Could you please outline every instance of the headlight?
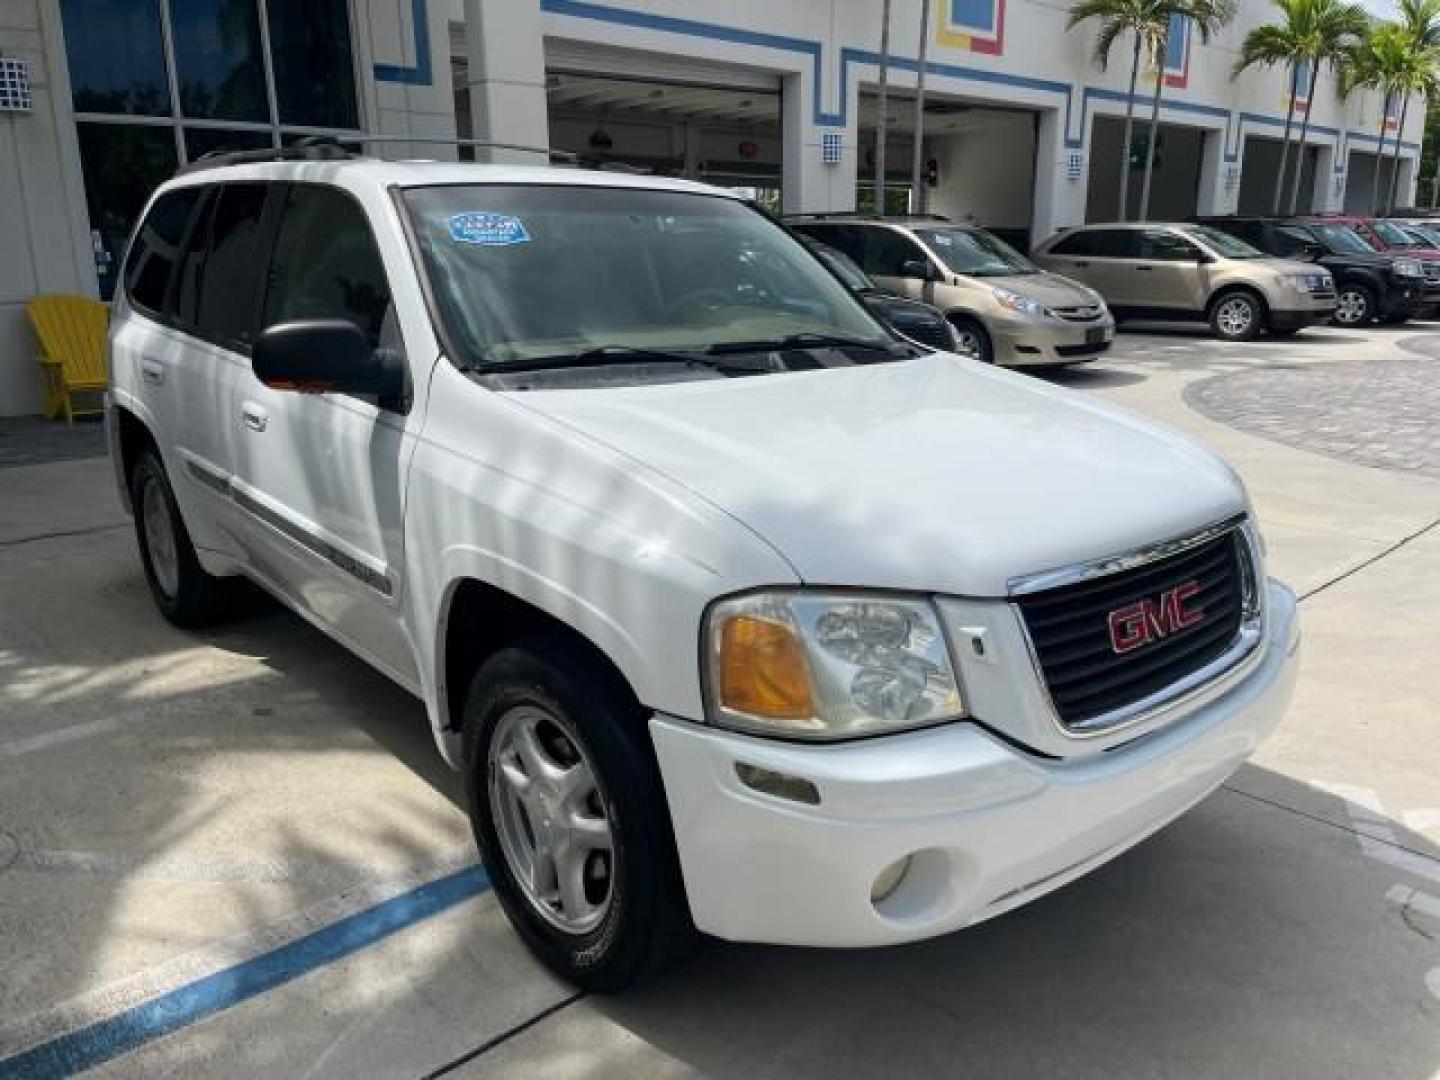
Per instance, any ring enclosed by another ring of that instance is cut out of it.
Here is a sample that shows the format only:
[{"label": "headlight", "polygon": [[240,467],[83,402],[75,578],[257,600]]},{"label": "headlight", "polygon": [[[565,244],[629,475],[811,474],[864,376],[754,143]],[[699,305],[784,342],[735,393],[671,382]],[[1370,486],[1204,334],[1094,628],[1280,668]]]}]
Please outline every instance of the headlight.
[{"label": "headlight", "polygon": [[1051,312],[1044,305],[1033,299],[1016,292],[996,286],[992,286],[991,290],[996,300],[1004,307],[1017,312],[1038,317],[1050,316]]},{"label": "headlight", "polygon": [[1397,276],[1418,278],[1423,277],[1423,268],[1418,260],[1403,258],[1397,258],[1393,264],[1393,271]]},{"label": "headlight", "polygon": [[1285,275],[1285,280],[1297,291],[1303,293],[1321,292],[1328,291],[1333,287],[1331,277],[1327,274],[1289,274]]},{"label": "headlight", "polygon": [[935,606],[927,599],[798,590],[746,594],[714,604],[706,619],[704,649],[708,715],[719,725],[755,733],[813,740],[837,739],[924,726],[959,717],[964,712],[958,683]]}]

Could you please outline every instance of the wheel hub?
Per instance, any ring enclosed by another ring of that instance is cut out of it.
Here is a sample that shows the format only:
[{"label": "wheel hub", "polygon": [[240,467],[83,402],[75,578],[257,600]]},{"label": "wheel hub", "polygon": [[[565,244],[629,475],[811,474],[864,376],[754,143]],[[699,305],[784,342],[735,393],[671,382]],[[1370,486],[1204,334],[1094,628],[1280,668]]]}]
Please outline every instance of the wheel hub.
[{"label": "wheel hub", "polygon": [[610,806],[589,758],[574,728],[565,719],[533,705],[515,707],[500,718],[489,746],[487,785],[492,817],[506,864],[533,910],[552,925],[567,933],[584,934],[599,924],[609,909],[614,889],[614,853]]}]

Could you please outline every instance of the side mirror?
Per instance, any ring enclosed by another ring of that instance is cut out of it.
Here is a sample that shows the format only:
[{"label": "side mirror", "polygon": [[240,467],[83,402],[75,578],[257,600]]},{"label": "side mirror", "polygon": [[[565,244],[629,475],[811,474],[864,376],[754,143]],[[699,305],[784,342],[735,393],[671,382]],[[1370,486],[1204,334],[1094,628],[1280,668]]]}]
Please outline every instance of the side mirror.
[{"label": "side mirror", "polygon": [[940,274],[932,264],[925,260],[914,259],[905,261],[900,264],[900,276],[907,278],[915,278],[925,281],[932,281],[939,280]]},{"label": "side mirror", "polygon": [[1304,255],[1313,261],[1318,259],[1326,254],[1325,248],[1320,244],[1314,241],[1304,242],[1301,250]]},{"label": "side mirror", "polygon": [[258,380],[273,389],[309,393],[334,392],[377,396],[382,404],[402,399],[404,391],[404,374],[402,358],[392,350],[372,348],[366,335],[353,322],[343,319],[306,319],[274,324],[259,334],[252,349],[252,368]]}]

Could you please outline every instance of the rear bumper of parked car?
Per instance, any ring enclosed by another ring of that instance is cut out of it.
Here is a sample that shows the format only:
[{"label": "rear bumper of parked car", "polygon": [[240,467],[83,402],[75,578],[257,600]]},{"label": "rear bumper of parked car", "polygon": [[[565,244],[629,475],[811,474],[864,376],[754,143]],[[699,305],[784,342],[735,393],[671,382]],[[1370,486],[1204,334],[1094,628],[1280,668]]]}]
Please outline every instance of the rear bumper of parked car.
[{"label": "rear bumper of parked car", "polygon": [[[698,929],[724,939],[835,947],[883,945],[939,935],[989,918],[1056,889],[1125,850],[1176,817],[1223,782],[1279,721],[1293,690],[1299,637],[1294,594],[1273,581],[1266,590],[1266,633],[1261,660],[1241,682],[1158,731],[1122,748],[1066,761],[1042,758],[1016,749],[975,724],[959,723],[925,731],[822,747],[751,738],[657,715],[650,725],[665,783],[692,914]],[[737,764],[809,781],[820,796],[818,806],[762,793],[741,782]],[[883,899],[871,900],[878,878],[894,878],[898,863],[905,871]]]},{"label": "rear bumper of parked car", "polygon": [[1091,360],[1107,351],[1113,342],[1115,331],[1115,320],[1107,314],[1104,318],[1088,322],[1071,322],[1060,319],[992,319],[987,323],[992,339],[996,363],[1017,366],[1067,364]]}]

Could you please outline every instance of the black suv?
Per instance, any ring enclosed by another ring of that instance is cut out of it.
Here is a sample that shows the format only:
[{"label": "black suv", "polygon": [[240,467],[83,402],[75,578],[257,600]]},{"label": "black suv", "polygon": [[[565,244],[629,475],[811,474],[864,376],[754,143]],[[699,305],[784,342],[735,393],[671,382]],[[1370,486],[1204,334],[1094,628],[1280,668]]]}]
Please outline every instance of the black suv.
[{"label": "black suv", "polygon": [[1392,324],[1402,323],[1426,309],[1425,281],[1420,261],[1401,254],[1378,252],[1345,224],[1254,216],[1210,216],[1191,219],[1228,233],[1275,257],[1311,259],[1329,270],[1337,283],[1337,306],[1332,322],[1345,326],[1365,325],[1375,319]]}]

